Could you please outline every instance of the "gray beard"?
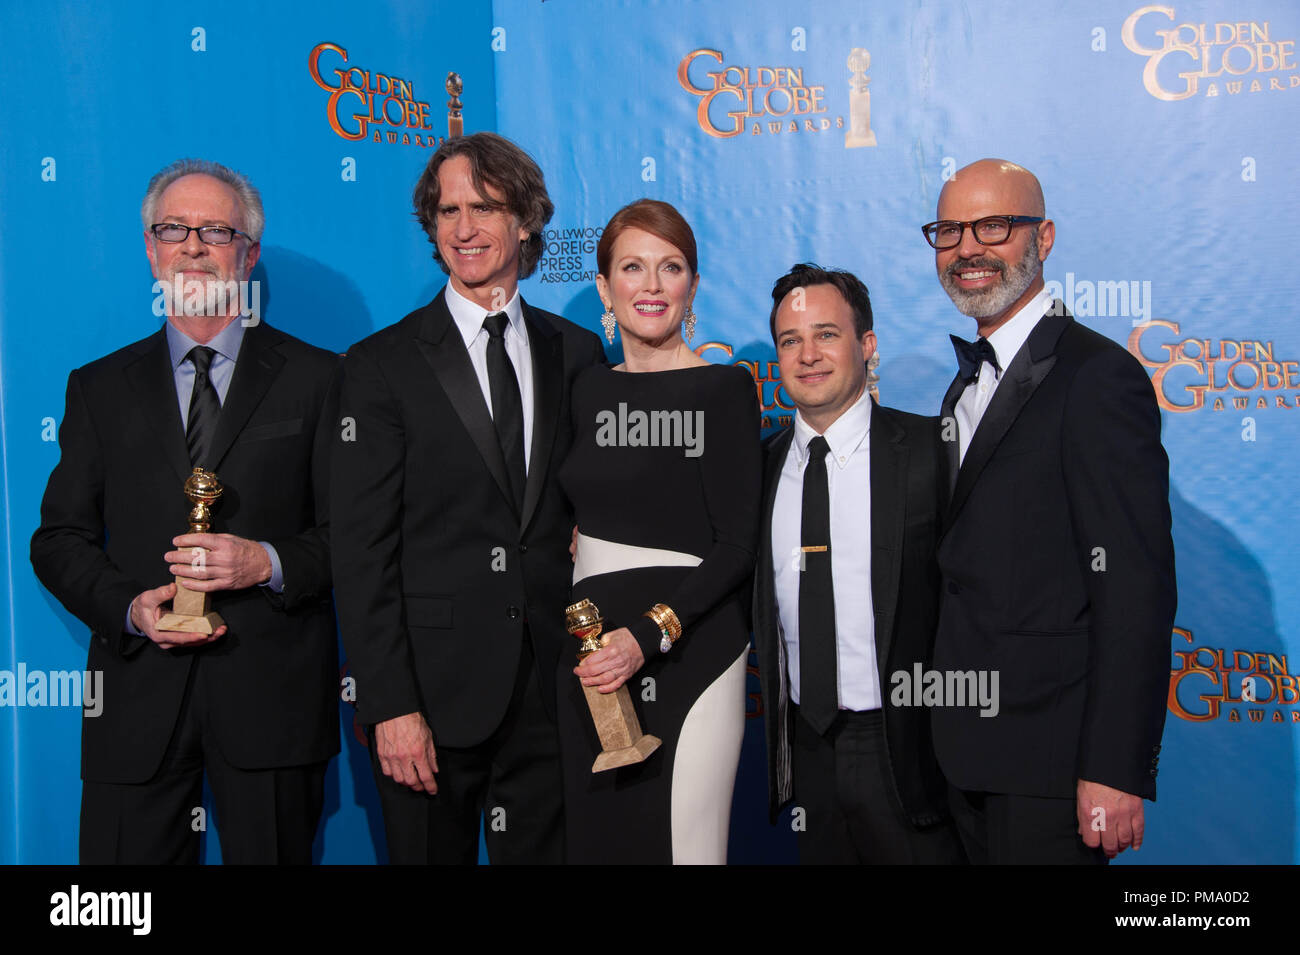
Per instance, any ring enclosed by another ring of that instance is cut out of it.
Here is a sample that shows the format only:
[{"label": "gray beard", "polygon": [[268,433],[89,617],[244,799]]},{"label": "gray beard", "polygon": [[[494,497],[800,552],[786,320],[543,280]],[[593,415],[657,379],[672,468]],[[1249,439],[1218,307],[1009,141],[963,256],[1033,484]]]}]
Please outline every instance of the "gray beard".
[{"label": "gray beard", "polygon": [[1038,260],[1038,248],[1036,232],[1031,232],[1030,238],[1021,260],[1013,266],[991,256],[973,260],[955,260],[949,268],[965,268],[976,262],[982,267],[1001,271],[1002,281],[986,289],[970,290],[961,288],[948,270],[939,270],[939,277],[942,285],[959,311],[968,316],[976,318],[987,318],[1001,313],[1020,298],[1040,272],[1041,264]]}]

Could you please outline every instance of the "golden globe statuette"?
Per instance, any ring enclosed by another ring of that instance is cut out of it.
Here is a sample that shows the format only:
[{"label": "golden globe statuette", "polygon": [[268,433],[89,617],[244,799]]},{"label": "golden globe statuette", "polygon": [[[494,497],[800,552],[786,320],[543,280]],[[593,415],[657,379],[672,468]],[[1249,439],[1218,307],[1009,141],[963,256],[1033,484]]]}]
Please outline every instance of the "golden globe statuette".
[{"label": "golden globe statuette", "polygon": [[464,135],[464,127],[462,113],[462,103],[459,98],[463,90],[463,81],[459,74],[454,72],[449,72],[445,84],[445,88],[450,97],[447,105],[448,109],[448,139]]},{"label": "golden globe statuette", "polygon": [[874,132],[870,129],[870,93],[868,87],[870,80],[866,75],[871,63],[870,53],[862,48],[853,48],[846,63],[853,75],[850,82],[850,123],[845,135],[845,148],[876,146],[877,142]]},{"label": "golden globe statuette", "polygon": [[[175,580],[177,592],[172,602],[172,610],[162,616],[156,626],[158,630],[176,632],[213,633],[225,623],[210,607],[210,594],[188,590],[178,576]],[[221,496],[223,489],[213,472],[195,467],[184,485],[184,492],[193,506],[189,514],[189,533],[207,533],[210,527],[211,508]]]},{"label": "golden globe statuette", "polygon": [[[603,749],[591,766],[594,773],[643,761],[661,745],[661,740],[654,736],[643,734],[626,683],[613,693],[601,693],[596,687],[582,686]],[[578,656],[580,660],[603,647],[599,639],[604,624],[598,608],[586,598],[566,609],[566,627],[570,633],[582,641]]]}]

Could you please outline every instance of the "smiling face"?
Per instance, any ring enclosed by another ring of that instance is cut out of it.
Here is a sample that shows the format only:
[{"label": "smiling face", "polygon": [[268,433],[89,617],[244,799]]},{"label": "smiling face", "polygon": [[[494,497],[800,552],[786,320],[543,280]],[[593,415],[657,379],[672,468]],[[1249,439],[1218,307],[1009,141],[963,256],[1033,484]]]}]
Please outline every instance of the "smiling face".
[{"label": "smiling face", "polygon": [[774,325],[776,346],[783,388],[807,423],[820,435],[861,397],[866,385],[866,363],[876,351],[875,332],[867,331],[860,338],[855,334],[854,315],[849,303],[833,285],[819,284],[792,289],[778,306]]},{"label": "smiling face", "polygon": [[502,192],[485,183],[486,196],[474,186],[470,161],[464,156],[452,156],[438,167],[439,197],[437,212],[437,246],[442,260],[449,270],[452,285],[458,293],[490,310],[499,309],[514,296],[518,283],[520,244],[529,236],[503,202]]},{"label": "smiling face", "polygon": [[685,311],[692,303],[698,283],[698,275],[693,275],[682,251],[671,243],[649,232],[629,226],[619,234],[613,246],[610,258],[610,275],[597,275],[597,286],[603,305],[613,311],[621,331],[627,337],[651,344],[660,344],[679,334]]},{"label": "smiling face", "polygon": [[[1050,252],[1054,241],[1054,224],[1049,219],[1038,224],[1015,224],[1006,243],[987,246],[978,243],[969,227],[964,230],[959,245],[936,252],[936,269],[942,285],[960,311],[977,319],[981,335],[990,335],[1044,287],[1041,265]],[[1044,215],[1041,190],[1032,174],[1016,165],[994,160],[982,160],[959,171],[942,189],[936,217],[941,220],[972,221],[988,215]]]},{"label": "smiling face", "polygon": [[[194,230],[181,243],[164,243],[145,230],[146,252],[155,278],[175,285],[179,281],[183,290],[186,282],[235,282],[247,280],[259,257],[260,245],[241,235],[236,235],[230,244],[223,246],[205,245]],[[246,226],[243,211],[234,190],[216,178],[199,173],[179,178],[164,190],[155,207],[154,218],[156,223],[178,223],[193,227],[209,225],[229,226],[242,231]],[[237,294],[231,303],[228,296],[221,300],[228,303],[226,313],[213,316],[172,316],[177,325],[199,322],[216,323],[218,330],[238,313],[239,298]],[[167,307],[172,308],[172,296],[167,296]]]}]

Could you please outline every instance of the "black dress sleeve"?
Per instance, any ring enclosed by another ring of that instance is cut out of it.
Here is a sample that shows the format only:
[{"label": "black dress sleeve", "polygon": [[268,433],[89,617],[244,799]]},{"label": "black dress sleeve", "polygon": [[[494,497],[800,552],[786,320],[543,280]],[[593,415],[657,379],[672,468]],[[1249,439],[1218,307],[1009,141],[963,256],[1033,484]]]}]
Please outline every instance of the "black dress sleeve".
[{"label": "black dress sleeve", "polygon": [[[682,626],[682,640],[689,639],[693,625],[724,601],[751,577],[755,559],[761,491],[761,461],[759,411],[753,379],[742,367],[724,367],[707,386],[704,404],[704,447],[700,457],[702,489],[712,528],[712,548],[673,592],[658,598],[673,610]],[[658,654],[662,634],[650,618],[641,616],[628,627],[648,661]]]}]

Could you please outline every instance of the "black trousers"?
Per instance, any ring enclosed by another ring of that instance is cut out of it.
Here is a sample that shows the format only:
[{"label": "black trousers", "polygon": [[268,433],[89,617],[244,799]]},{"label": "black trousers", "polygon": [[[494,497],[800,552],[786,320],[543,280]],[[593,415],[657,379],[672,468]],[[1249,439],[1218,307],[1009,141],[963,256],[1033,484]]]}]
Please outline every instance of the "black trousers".
[{"label": "black trousers", "polygon": [[205,771],[214,799],[215,820],[225,864],[311,864],[313,843],[322,808],[326,761],[302,766],[254,770],[239,769],[226,761],[211,734],[199,671],[204,660],[195,659],[177,723],[158,772],[145,784],[123,784],[83,781],[79,854],[81,864],[198,864],[201,832],[208,828],[202,805],[202,785]]},{"label": "black trousers", "polygon": [[949,786],[949,801],[959,833],[971,862],[975,864],[1028,864],[1105,865],[1108,861],[1101,847],[1094,849],[1085,846],[1078,832],[1076,799],[965,791]]},{"label": "black trousers", "polygon": [[396,783],[382,772],[376,753],[373,727],[368,728],[370,755],[383,811],[390,864],[477,864],[480,818],[490,861],[494,864],[562,864],[564,836],[558,737],[555,723],[543,706],[531,643],[526,634],[511,702],[502,724],[484,743],[468,748],[442,747],[434,740],[439,770],[436,775],[438,792],[433,796]]},{"label": "black trousers", "polygon": [[795,805],[804,810],[804,829],[798,832],[800,864],[961,864],[966,861],[957,834],[948,821],[918,830],[904,814],[893,783],[880,710],[862,712],[842,711],[825,736],[819,735],[795,708],[792,760]]}]

